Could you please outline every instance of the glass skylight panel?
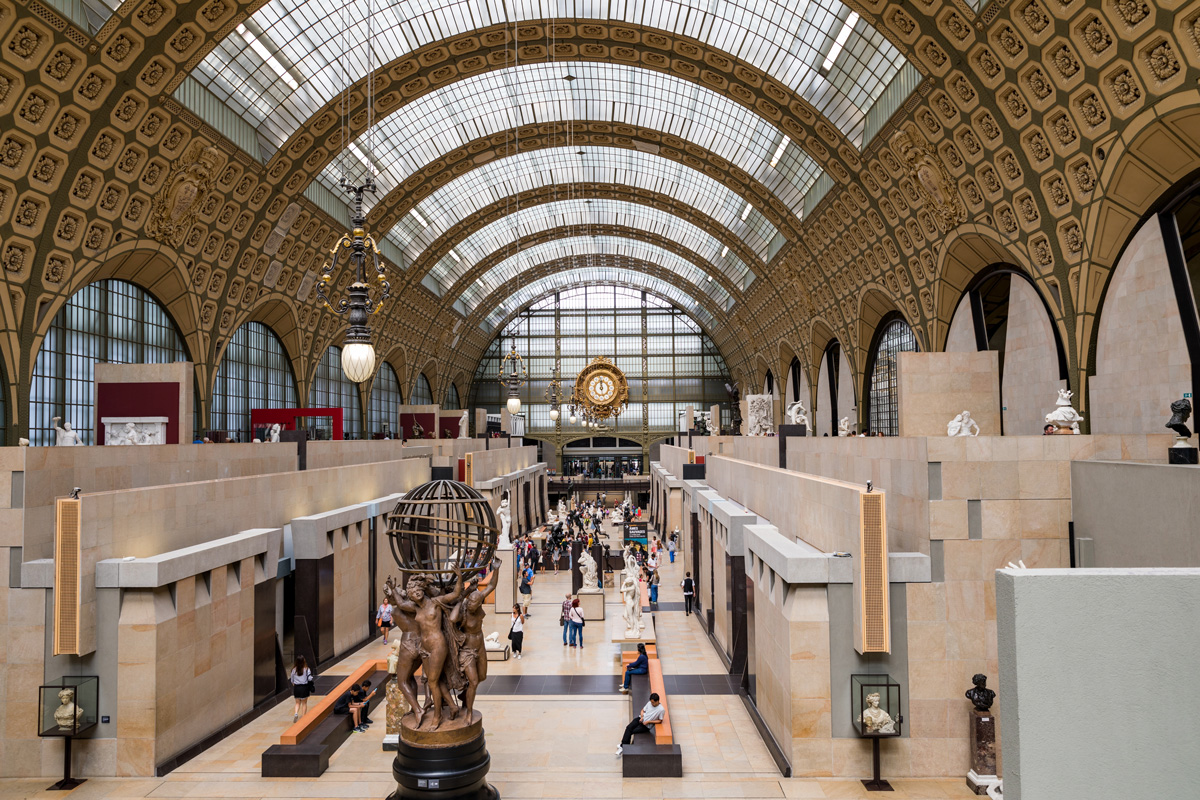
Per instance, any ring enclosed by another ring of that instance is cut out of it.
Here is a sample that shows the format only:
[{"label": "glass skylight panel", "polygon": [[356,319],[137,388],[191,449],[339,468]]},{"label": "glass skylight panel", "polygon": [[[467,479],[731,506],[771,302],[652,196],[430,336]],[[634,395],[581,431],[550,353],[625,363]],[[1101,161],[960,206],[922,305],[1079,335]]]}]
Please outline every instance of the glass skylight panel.
[{"label": "glass skylight panel", "polygon": [[[377,63],[387,64],[433,42],[489,26],[521,20],[577,18],[614,21],[657,28],[692,37],[756,66],[808,100],[860,147],[866,113],[906,60],[895,47],[864,21],[857,21],[830,71],[820,69],[851,10],[837,0],[656,0],[393,0],[373,0]],[[259,127],[265,138],[278,146],[302,127],[315,111],[332,101],[343,88],[346,72],[356,81],[366,74],[367,49],[359,44],[366,34],[367,0],[353,0],[344,5],[333,0],[270,0],[244,23],[255,38],[300,85],[294,89],[236,32],[218,44],[192,74]],[[346,48],[342,31],[351,25],[350,47]]]},{"label": "glass skylight panel", "polygon": [[[760,181],[798,215],[802,214],[802,198],[821,171],[817,163],[770,122],[724,96],[691,82],[663,73],[624,65],[583,62],[555,62],[523,65],[469,77],[409,103],[377,124],[373,137],[375,162],[381,171],[376,180],[380,190],[374,198],[365,198],[369,207],[410,176],[471,141],[519,126],[571,120],[582,120],[633,124],[677,136],[715,153]],[[342,158],[324,168],[320,180],[335,189],[343,169]],[[792,163],[787,171],[776,170],[774,162],[787,149]],[[356,143],[365,147],[363,134]]]},{"label": "glass skylight panel", "polygon": [[705,271],[671,251],[643,241],[613,236],[576,236],[539,243],[505,259],[464,290],[460,299],[471,313],[484,300],[506,284],[528,271],[555,260],[571,257],[584,261],[590,255],[614,255],[651,263],[672,271],[703,290],[724,308],[731,297],[721,284],[709,279]]},{"label": "glass skylight panel", "polygon": [[418,214],[429,224],[423,228],[410,213],[404,215],[391,231],[392,237],[413,262],[437,239],[462,219],[495,202],[546,186],[559,185],[565,197],[570,184],[588,182],[614,184],[645,189],[667,195],[713,218],[739,238],[765,261],[769,243],[778,231],[757,209],[753,209],[744,221],[740,219],[747,201],[721,183],[699,171],[657,155],[624,149],[587,146],[581,158],[574,148],[566,147],[524,152],[508,158],[498,158],[445,184],[417,205]]},{"label": "glass skylight panel", "polygon": [[589,201],[584,199],[565,200],[527,207],[493,222],[458,243],[455,249],[461,261],[445,256],[430,270],[438,283],[447,289],[471,271],[479,262],[508,247],[512,247],[517,240],[538,233],[565,226],[621,226],[657,234],[684,247],[720,268],[733,283],[740,285],[750,269],[743,261],[718,239],[687,221],[654,207],[608,198],[597,198]]},{"label": "glass skylight panel", "polygon": [[[572,289],[587,285],[592,288],[601,285],[614,285],[646,290],[672,303],[693,317],[709,330],[716,328],[714,317],[705,306],[670,283],[644,273],[620,268],[584,268],[575,270],[569,270],[539,279],[517,290],[507,297],[501,305],[489,313],[480,326],[485,332],[492,332],[511,315],[528,304],[550,293]],[[560,306],[566,310],[570,305],[564,297]],[[579,307],[583,307],[584,298],[580,297]],[[564,360],[564,375],[568,371]]]}]

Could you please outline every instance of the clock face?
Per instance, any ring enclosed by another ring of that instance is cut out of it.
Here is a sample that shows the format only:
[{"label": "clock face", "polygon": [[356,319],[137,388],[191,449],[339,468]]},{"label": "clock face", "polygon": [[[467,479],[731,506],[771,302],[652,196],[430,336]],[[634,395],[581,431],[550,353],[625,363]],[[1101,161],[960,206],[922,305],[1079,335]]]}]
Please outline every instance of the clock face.
[{"label": "clock face", "polygon": [[597,374],[590,379],[587,385],[586,390],[591,400],[597,404],[607,404],[614,398],[616,391],[616,384],[612,377],[606,374]]}]

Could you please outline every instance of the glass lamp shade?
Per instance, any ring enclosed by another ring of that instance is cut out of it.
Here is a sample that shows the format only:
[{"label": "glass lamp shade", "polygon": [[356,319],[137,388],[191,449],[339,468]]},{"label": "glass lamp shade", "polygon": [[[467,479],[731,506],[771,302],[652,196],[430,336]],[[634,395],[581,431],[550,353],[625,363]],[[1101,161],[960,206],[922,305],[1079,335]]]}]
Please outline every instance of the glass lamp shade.
[{"label": "glass lamp shade", "polygon": [[514,396],[507,399],[507,408],[510,414],[516,415],[521,410],[521,401],[519,397]]},{"label": "glass lamp shade", "polygon": [[577,421],[577,417],[573,412],[569,417],[569,422],[574,425]]},{"label": "glass lamp shade", "polygon": [[559,417],[559,412],[557,408],[551,408],[549,411],[549,416],[552,421],[557,421]]},{"label": "glass lamp shade", "polygon": [[343,346],[341,357],[342,368],[348,379],[355,383],[360,383],[369,379],[374,371],[376,357],[373,345],[369,343],[349,343]]}]

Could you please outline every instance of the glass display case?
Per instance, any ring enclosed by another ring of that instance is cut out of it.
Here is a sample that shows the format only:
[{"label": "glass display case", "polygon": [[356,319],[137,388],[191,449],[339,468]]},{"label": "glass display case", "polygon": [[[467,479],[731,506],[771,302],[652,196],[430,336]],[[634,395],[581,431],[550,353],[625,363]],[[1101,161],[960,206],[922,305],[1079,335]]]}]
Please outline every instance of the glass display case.
[{"label": "glass display case", "polygon": [[852,719],[859,736],[875,738],[901,736],[903,719],[901,701],[901,686],[887,674],[857,674],[851,676],[851,697]]},{"label": "glass display case", "polygon": [[66,676],[56,683],[39,686],[39,737],[75,737],[97,724],[98,720],[98,676]]}]

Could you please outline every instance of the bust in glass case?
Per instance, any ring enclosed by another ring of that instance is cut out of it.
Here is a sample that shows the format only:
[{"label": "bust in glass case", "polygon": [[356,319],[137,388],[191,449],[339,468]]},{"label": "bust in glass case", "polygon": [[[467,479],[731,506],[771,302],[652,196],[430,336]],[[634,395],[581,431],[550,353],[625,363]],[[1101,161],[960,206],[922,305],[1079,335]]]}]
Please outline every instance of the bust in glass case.
[{"label": "bust in glass case", "polygon": [[75,690],[71,688],[63,688],[58,693],[60,704],[54,712],[54,719],[60,730],[73,732],[80,726],[84,713],[83,708],[75,705]]},{"label": "bust in glass case", "polygon": [[889,714],[880,707],[880,695],[877,691],[866,696],[867,707],[863,711],[859,720],[867,733],[882,734],[896,734],[895,722]]}]

